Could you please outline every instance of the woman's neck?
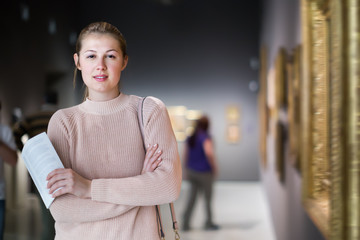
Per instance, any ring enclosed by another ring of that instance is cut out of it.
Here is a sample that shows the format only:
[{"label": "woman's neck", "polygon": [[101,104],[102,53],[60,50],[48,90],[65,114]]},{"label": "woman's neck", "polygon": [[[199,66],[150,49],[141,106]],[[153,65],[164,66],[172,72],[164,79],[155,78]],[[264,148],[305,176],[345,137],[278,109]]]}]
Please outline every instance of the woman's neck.
[{"label": "woman's neck", "polygon": [[89,97],[88,95],[89,100],[97,102],[108,101],[114,99],[120,95],[120,91],[116,91],[116,92],[109,93],[103,94],[105,93],[89,93]]}]

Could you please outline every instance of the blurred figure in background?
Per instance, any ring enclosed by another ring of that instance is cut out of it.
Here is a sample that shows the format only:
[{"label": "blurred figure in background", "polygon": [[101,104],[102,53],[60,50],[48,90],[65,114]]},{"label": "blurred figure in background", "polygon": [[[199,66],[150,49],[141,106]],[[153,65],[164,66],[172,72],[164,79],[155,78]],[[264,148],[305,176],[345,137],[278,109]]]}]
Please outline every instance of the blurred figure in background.
[{"label": "blurred figure in background", "polygon": [[192,135],[187,140],[185,150],[185,159],[184,164],[187,178],[190,184],[190,192],[183,218],[183,230],[185,231],[190,230],[190,221],[197,196],[200,192],[204,192],[206,207],[206,221],[204,227],[207,230],[216,230],[220,227],[213,223],[211,204],[213,185],[216,175],[217,177],[218,168],[215,156],[213,142],[208,132],[209,126],[209,121],[208,117],[204,116],[197,121],[195,129]]},{"label": "blurred figure in background", "polygon": [[[57,93],[52,91],[47,91],[44,96],[44,100],[40,110],[26,117],[22,120],[16,123],[14,127],[14,132],[16,144],[19,150],[22,151],[24,144],[22,141],[22,137],[27,134],[29,139],[43,132],[47,132],[47,129],[49,121],[54,112],[58,109],[57,102],[58,104],[58,98]],[[55,222],[50,212],[43,203],[40,195],[37,190],[35,185],[31,179],[31,187],[30,191],[37,194],[41,208],[42,226],[41,240],[45,240],[54,239],[55,235],[55,230],[54,226]]]},{"label": "blurred figure in background", "polygon": [[21,151],[24,145],[21,138],[25,135],[28,135],[29,139],[43,132],[47,132],[48,123],[51,117],[58,107],[57,106],[58,97],[56,92],[49,91],[44,94],[44,100],[40,110],[34,113],[27,116],[22,120],[17,122],[14,127],[14,132],[16,144],[19,150]]},{"label": "blurred figure in background", "polygon": [[[15,166],[17,162],[17,157],[16,146],[14,138],[13,133],[10,127],[9,127],[0,123],[0,240],[4,239],[3,238],[5,222],[5,212],[6,208],[5,201],[5,185],[4,166],[4,162],[12,166]],[[1,112],[1,100],[0,102],[0,114]],[[1,121],[1,116],[0,119]]]}]

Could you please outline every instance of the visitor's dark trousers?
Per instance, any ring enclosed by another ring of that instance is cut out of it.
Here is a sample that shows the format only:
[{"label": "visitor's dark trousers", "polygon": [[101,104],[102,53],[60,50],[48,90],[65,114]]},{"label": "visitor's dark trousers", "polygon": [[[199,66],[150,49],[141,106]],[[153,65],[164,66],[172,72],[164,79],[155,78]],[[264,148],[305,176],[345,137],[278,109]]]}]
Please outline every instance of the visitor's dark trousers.
[{"label": "visitor's dark trousers", "polygon": [[185,227],[189,227],[190,223],[190,220],[196,200],[199,193],[203,192],[205,198],[206,216],[206,220],[205,225],[209,225],[213,223],[212,221],[212,217],[211,204],[213,187],[214,177],[212,172],[198,172],[188,169],[187,170],[187,174],[190,185],[190,193],[183,218],[183,223]]},{"label": "visitor's dark trousers", "polygon": [[0,200],[0,240],[3,240],[5,224],[5,217],[6,205],[6,201],[4,200]]}]

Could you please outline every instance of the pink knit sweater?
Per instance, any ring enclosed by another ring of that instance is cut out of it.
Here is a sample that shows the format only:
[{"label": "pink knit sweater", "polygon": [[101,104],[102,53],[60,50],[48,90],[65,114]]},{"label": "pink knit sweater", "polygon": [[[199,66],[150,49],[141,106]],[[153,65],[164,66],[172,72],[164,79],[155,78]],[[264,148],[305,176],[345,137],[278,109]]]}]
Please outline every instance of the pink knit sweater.
[{"label": "pink knit sweater", "polygon": [[153,172],[141,174],[145,154],[143,148],[143,143],[137,117],[138,105],[140,98],[136,96],[121,94],[115,99],[104,102],[95,102],[87,100],[79,105],[57,111],[51,118],[48,129],[48,135],[65,167],[71,168],[85,178],[92,179],[91,192],[91,199],[82,199],[70,194],[56,198],[50,208],[52,214],[55,220],[56,235],[55,240],[109,240],[114,239],[121,240],[159,239],[154,205],[172,202],[179,196],[181,184],[181,166],[176,142],[165,106],[158,98],[148,97],[144,103],[144,114],[145,144],[159,144],[159,149],[163,150],[161,165]]}]

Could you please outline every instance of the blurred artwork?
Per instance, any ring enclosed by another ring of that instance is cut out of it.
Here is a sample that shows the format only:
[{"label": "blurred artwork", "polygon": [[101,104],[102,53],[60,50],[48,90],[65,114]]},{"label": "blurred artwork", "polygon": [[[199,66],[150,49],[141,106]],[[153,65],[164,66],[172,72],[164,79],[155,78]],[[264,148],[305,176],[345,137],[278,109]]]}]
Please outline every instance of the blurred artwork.
[{"label": "blurred artwork", "polygon": [[191,110],[184,106],[168,106],[168,111],[173,130],[177,141],[181,142],[185,141],[187,137],[191,135],[193,133],[196,120],[197,120],[202,116],[202,112],[198,110]]},{"label": "blurred artwork", "polygon": [[236,105],[229,105],[226,109],[226,141],[229,143],[234,144],[239,142],[240,140],[240,111],[238,106]]},{"label": "blurred artwork", "polygon": [[228,125],[226,131],[226,135],[227,139],[226,139],[228,143],[236,143],[240,141],[240,127],[237,125]]},{"label": "blurred artwork", "polygon": [[267,61],[267,47],[262,45],[260,55],[260,75],[259,73],[260,81],[259,79],[260,84],[260,88],[258,96],[258,104],[259,102],[258,108],[259,116],[260,138],[260,142],[259,146],[260,150],[262,167],[266,168],[267,162],[267,138],[269,130],[269,120],[268,91],[269,86],[268,83],[269,76],[268,78]]}]

